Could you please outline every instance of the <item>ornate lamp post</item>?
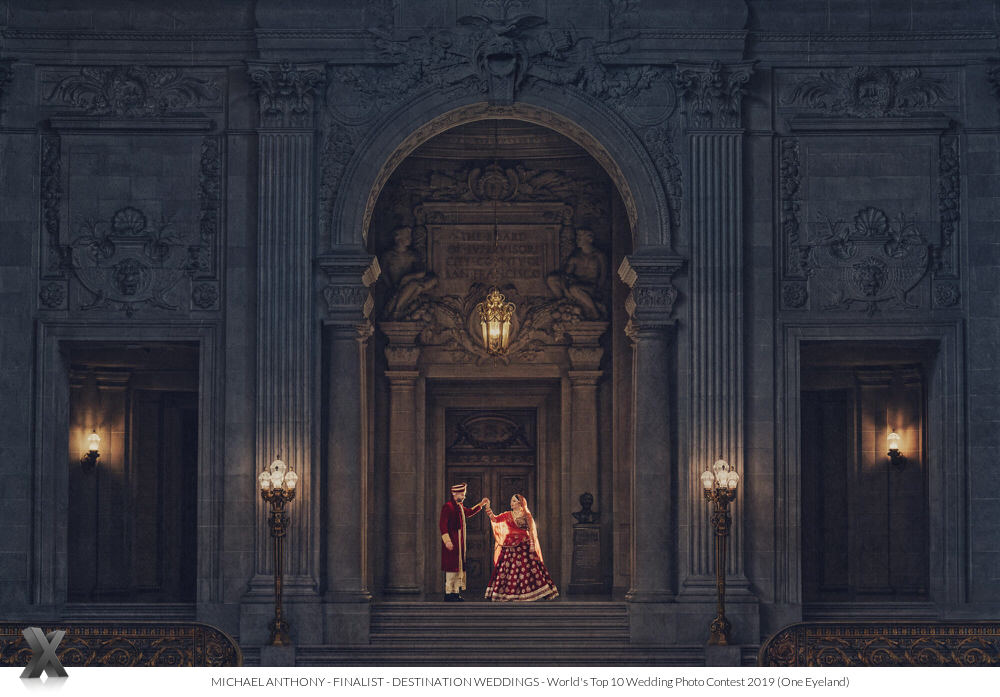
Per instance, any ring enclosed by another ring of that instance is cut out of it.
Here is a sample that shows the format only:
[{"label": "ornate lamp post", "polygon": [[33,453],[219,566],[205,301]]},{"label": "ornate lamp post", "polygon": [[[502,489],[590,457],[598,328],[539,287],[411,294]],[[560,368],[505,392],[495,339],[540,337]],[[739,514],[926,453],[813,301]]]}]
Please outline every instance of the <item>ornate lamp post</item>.
[{"label": "ornate lamp post", "polygon": [[731,625],[725,616],[725,594],[727,547],[727,540],[732,521],[728,508],[730,502],[734,500],[740,476],[728,463],[720,459],[715,462],[711,470],[707,470],[701,475],[701,479],[706,499],[715,505],[710,520],[714,535],[715,548],[717,595],[718,601],[716,618],[711,622],[709,645],[728,645]]},{"label": "ornate lamp post", "polygon": [[283,461],[277,459],[257,477],[262,498],[270,506],[269,524],[271,536],[274,540],[274,576],[275,616],[269,625],[271,631],[269,645],[274,646],[289,646],[291,642],[288,632],[289,624],[283,617],[281,604],[283,579],[283,539],[287,532],[289,519],[284,506],[295,497],[298,475],[287,467]]},{"label": "ornate lamp post", "polygon": [[506,354],[509,344],[511,321],[515,308],[514,304],[506,301],[505,297],[495,286],[489,292],[485,301],[479,303],[476,307],[480,322],[483,343],[488,353],[494,356]]}]

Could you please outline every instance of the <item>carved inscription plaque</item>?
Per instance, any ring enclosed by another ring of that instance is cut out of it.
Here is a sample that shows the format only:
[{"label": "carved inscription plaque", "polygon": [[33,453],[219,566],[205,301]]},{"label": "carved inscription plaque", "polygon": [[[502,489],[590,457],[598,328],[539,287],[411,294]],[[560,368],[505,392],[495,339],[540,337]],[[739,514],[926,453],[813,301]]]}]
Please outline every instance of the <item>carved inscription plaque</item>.
[{"label": "carved inscription plaque", "polygon": [[496,210],[495,225],[492,206],[488,204],[442,204],[424,203],[427,212],[428,266],[438,277],[442,294],[464,294],[472,283],[497,284],[513,283],[523,295],[543,295],[547,293],[545,282],[546,275],[560,266],[559,239],[563,204],[504,204]]}]

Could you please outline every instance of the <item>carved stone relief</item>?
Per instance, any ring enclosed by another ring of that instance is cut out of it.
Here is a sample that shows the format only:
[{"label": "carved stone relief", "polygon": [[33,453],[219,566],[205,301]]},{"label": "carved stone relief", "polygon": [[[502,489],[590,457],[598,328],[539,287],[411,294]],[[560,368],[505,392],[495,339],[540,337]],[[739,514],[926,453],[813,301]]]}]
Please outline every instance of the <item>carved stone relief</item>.
[{"label": "carved stone relief", "polygon": [[837,219],[821,214],[808,225],[814,232],[807,240],[806,226],[800,218],[804,202],[801,175],[801,138],[782,138],[779,142],[779,211],[783,263],[780,299],[782,309],[791,311],[848,309],[858,306],[870,317],[888,302],[896,309],[927,309],[909,295],[926,277],[932,280],[930,298],[932,307],[944,309],[958,305],[961,297],[958,284],[944,281],[959,278],[955,241],[960,221],[960,139],[948,131],[939,138],[937,184],[940,235],[932,240],[916,225],[916,212],[896,212],[890,217],[884,207],[868,206],[848,213]]},{"label": "carved stone relief", "polygon": [[825,219],[825,232],[815,243],[802,247],[803,264],[822,309],[844,309],[861,305],[869,316],[874,315],[882,304],[892,300],[896,307],[915,309],[919,306],[909,301],[908,294],[928,272],[930,246],[913,221],[901,214],[892,219],[883,211],[874,207],[868,207],[857,212],[850,224],[843,220]]},{"label": "carved stone relief", "polygon": [[[221,286],[219,261],[223,166],[222,137],[207,136],[201,140],[197,186],[189,200],[198,200],[199,212],[190,214],[198,224],[176,223],[173,215],[151,212],[145,205],[124,200],[108,215],[74,217],[67,231],[62,227],[63,185],[62,137],[51,133],[41,138],[40,166],[42,225],[45,242],[40,263],[40,310],[117,310],[131,318],[144,305],[170,311],[214,311],[220,308]],[[75,308],[69,305],[75,297]]]},{"label": "carved stone relief", "polygon": [[128,119],[185,115],[210,111],[220,111],[223,107],[223,91],[220,87],[219,71],[199,70],[141,65],[87,66],[67,75],[65,70],[48,70],[41,73],[43,89],[42,104],[59,107],[88,116],[105,116]]},{"label": "carved stone relief", "polygon": [[[341,178],[357,147],[380,116],[422,92],[432,90],[472,92],[481,95],[493,105],[509,105],[528,87],[540,90],[554,87],[577,92],[586,100],[597,101],[623,115],[648,148],[669,196],[670,216],[675,226],[680,217],[680,165],[672,144],[672,129],[668,123],[677,103],[672,70],[656,65],[615,65],[616,57],[628,51],[637,14],[634,0],[622,0],[611,4],[612,38],[607,40],[580,35],[574,28],[551,27],[544,18],[525,14],[509,16],[516,7],[508,2],[481,6],[485,13],[461,17],[454,29],[427,31],[405,39],[391,38],[389,31],[372,29],[381,60],[376,64],[335,67],[329,73],[323,131],[320,203],[320,221],[323,229],[329,229]],[[629,196],[624,196],[631,224],[635,225],[637,214]],[[609,161],[607,169],[614,178],[617,168]],[[616,181],[620,191],[627,191],[626,183]],[[447,125],[435,123],[436,130]]]},{"label": "carved stone relief", "polygon": [[247,62],[251,86],[258,95],[260,122],[265,128],[303,128],[313,125],[315,97],[322,87],[325,77],[325,67],[320,64],[292,64],[287,62],[278,64],[255,62]]},{"label": "carved stone relief", "polygon": [[861,65],[849,68],[824,70],[817,74],[799,78],[794,85],[785,90],[780,99],[780,105],[801,107],[826,116],[866,118],[905,117],[934,107],[953,104],[955,97],[943,78],[924,75],[919,68],[894,68]]},{"label": "carved stone relief", "polygon": [[401,168],[382,194],[377,229],[388,230],[381,237],[392,237],[378,259],[386,282],[381,315],[384,321],[417,323],[422,329],[417,340],[421,346],[438,348],[443,360],[458,362],[497,360],[486,352],[479,340],[480,326],[474,309],[494,285],[515,305],[510,348],[503,362],[532,361],[549,347],[575,344],[571,329],[581,324],[605,322],[609,315],[609,280],[607,255],[594,245],[593,225],[600,231],[598,244],[608,244],[610,212],[608,202],[611,191],[609,182],[531,161],[506,160],[462,162],[451,167],[428,167],[419,160]]},{"label": "carved stone relief", "polygon": [[687,113],[689,127],[699,129],[728,129],[741,127],[742,99],[753,72],[753,63],[744,63],[728,66],[716,61],[706,65],[678,64],[675,81]]}]

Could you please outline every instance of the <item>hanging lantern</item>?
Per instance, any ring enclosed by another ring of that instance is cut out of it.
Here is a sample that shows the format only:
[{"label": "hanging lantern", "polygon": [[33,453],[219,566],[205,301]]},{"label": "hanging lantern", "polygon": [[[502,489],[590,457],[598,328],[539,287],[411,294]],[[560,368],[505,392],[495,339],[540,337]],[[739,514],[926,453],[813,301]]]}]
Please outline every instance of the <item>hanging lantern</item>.
[{"label": "hanging lantern", "polygon": [[475,307],[479,316],[484,347],[490,355],[502,355],[506,353],[509,345],[511,322],[515,308],[514,304],[506,301],[505,297],[495,286],[489,292],[485,301],[481,302]]}]

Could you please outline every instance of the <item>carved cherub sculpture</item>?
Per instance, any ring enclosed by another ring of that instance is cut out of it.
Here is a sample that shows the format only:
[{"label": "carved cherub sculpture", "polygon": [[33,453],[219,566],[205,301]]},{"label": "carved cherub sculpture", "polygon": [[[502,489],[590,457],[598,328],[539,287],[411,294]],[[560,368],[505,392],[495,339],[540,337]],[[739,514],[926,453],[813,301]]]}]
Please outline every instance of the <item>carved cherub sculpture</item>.
[{"label": "carved cherub sculpture", "polygon": [[411,304],[420,295],[427,292],[437,286],[438,280],[435,274],[426,270],[422,258],[411,246],[412,238],[412,228],[403,226],[394,230],[394,247],[385,252],[380,260],[380,264],[390,285],[392,295],[385,308],[385,317],[390,318],[399,318],[404,317]]},{"label": "carved cherub sculpture", "polygon": [[579,228],[576,233],[577,247],[570,255],[560,270],[549,274],[546,281],[553,296],[557,298],[565,298],[579,306],[585,319],[596,320],[607,317],[607,307],[604,301],[604,288],[607,272],[607,261],[605,255],[593,245],[593,233],[590,229]]}]

